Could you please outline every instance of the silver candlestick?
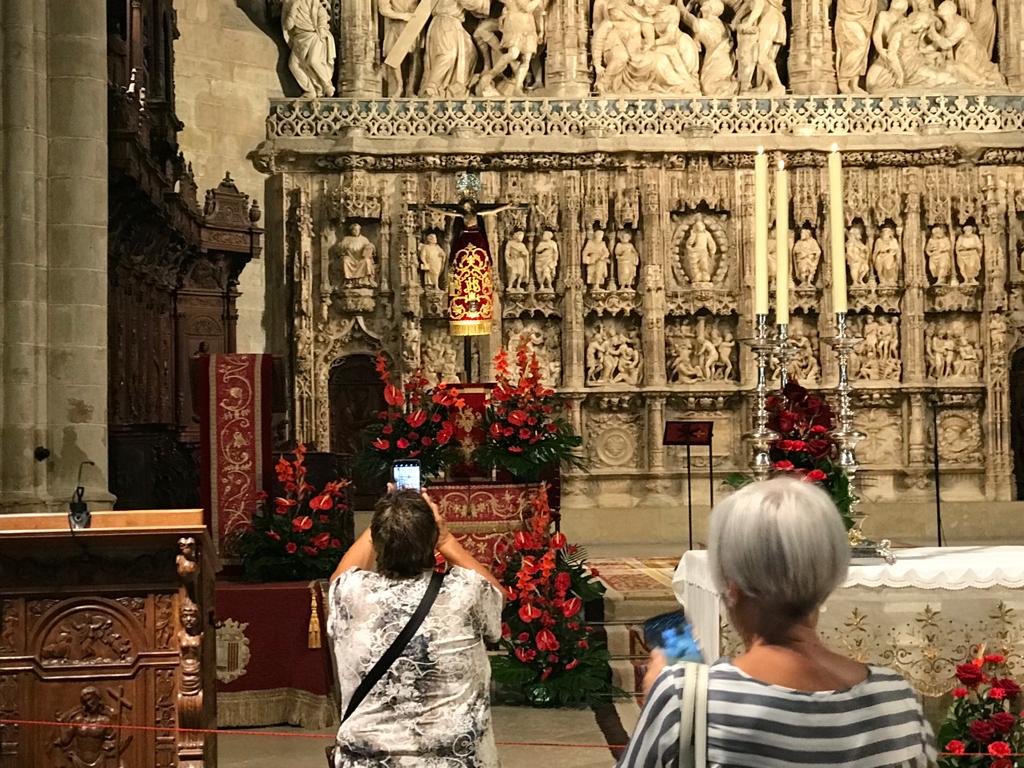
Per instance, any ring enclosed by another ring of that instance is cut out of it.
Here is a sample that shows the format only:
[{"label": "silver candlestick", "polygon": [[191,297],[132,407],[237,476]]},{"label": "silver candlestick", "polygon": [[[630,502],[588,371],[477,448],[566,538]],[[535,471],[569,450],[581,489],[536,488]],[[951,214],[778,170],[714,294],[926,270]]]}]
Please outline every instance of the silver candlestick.
[{"label": "silver candlestick", "polygon": [[887,539],[876,543],[866,538],[861,529],[866,516],[859,512],[860,499],[857,493],[856,479],[859,466],[856,456],[856,447],[867,436],[855,428],[852,398],[853,389],[848,371],[850,354],[863,340],[848,333],[847,313],[836,313],[837,333],[828,343],[836,350],[839,373],[839,378],[836,390],[838,400],[837,427],[832,434],[838,448],[837,464],[846,477],[850,499],[850,513],[855,523],[850,532],[850,539],[854,557],[881,557],[890,563],[895,562],[890,543]]},{"label": "silver candlestick", "polygon": [[754,337],[745,341],[755,353],[757,364],[757,379],[755,388],[754,429],[743,437],[751,442],[752,449],[751,469],[756,480],[766,480],[771,468],[770,449],[772,444],[779,435],[768,427],[767,398],[768,394],[767,375],[769,356],[775,346],[774,341],[770,338],[767,315],[757,314],[755,318]]},{"label": "silver candlestick", "polygon": [[796,355],[796,350],[789,336],[789,328],[788,324],[779,324],[777,327],[776,341],[773,347],[773,354],[778,363],[779,369],[779,385],[780,391],[785,389],[789,382],[789,368],[792,361]]}]

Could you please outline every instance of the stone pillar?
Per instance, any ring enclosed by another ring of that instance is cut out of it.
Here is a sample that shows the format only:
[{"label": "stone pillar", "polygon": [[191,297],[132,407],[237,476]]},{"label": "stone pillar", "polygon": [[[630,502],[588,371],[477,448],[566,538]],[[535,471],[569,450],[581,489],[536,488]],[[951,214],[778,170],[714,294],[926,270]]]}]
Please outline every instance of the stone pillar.
[{"label": "stone pillar", "polygon": [[1006,77],[1011,90],[1019,90],[1024,87],[1024,36],[1024,5],[1018,0],[997,0],[999,62],[1001,71]]},{"label": "stone pillar", "polygon": [[563,242],[561,255],[563,288],[563,336],[561,342],[563,387],[570,390],[583,388],[585,380],[584,361],[585,334],[583,301],[584,285],[581,268],[582,236],[580,230],[580,215],[582,188],[579,171],[564,172],[562,179],[564,192]]},{"label": "stone pillar", "polygon": [[349,0],[345,5],[339,36],[338,67],[338,96],[348,98],[380,98],[383,91],[383,82],[379,71],[380,63],[380,52],[378,43],[377,18],[372,0]]},{"label": "stone pillar", "polygon": [[789,89],[791,93],[802,95],[830,95],[838,93],[831,29],[829,21],[829,0],[792,0],[792,27],[790,35],[788,68],[789,72]]},{"label": "stone pillar", "polygon": [[[932,413],[923,393],[926,369],[924,350],[925,324],[925,295],[928,287],[921,223],[921,196],[918,191],[907,194],[902,237],[905,289],[901,320],[901,340],[904,383],[923,388],[911,395],[909,403],[909,429],[907,457],[910,468],[918,468],[930,464],[931,460],[926,424],[931,424]],[[920,189],[923,176],[919,174],[916,183],[908,184],[912,190]]]},{"label": "stone pillar", "polygon": [[546,95],[563,98],[582,98],[589,95],[591,87],[590,65],[588,56],[590,27],[588,10],[590,4],[584,0],[558,0],[552,3],[546,21],[547,47],[545,78]]},{"label": "stone pillar", "polygon": [[[0,5],[2,52],[0,149],[5,173],[0,181],[0,255],[3,304],[1,438],[5,456],[0,468],[0,510],[41,510],[64,505],[74,489],[81,462],[94,462],[81,474],[90,500],[107,502],[107,228],[106,9],[101,0],[59,0],[49,3],[14,0]],[[48,102],[68,106],[50,111]]]},{"label": "stone pillar", "polygon": [[644,193],[641,201],[644,236],[640,289],[642,293],[642,342],[644,357],[644,385],[649,386],[664,386],[667,380],[665,357],[665,316],[668,312],[665,291],[664,244],[664,234],[659,175],[656,171],[648,171],[644,178]]}]

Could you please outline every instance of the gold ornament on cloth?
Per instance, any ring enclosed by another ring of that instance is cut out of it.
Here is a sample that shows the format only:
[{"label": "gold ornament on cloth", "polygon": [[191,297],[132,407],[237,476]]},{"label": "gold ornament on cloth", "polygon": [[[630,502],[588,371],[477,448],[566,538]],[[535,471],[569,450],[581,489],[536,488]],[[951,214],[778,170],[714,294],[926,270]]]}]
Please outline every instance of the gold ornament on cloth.
[{"label": "gold ornament on cloth", "polygon": [[309,584],[310,600],[310,618],[308,626],[308,648],[313,650],[322,648],[321,627],[319,613],[319,606],[317,596],[317,583],[314,581]]}]

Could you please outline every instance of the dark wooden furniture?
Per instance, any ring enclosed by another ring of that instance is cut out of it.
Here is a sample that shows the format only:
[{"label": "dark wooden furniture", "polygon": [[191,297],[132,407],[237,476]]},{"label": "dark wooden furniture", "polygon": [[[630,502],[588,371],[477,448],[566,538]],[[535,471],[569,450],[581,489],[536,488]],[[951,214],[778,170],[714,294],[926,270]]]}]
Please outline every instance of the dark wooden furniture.
[{"label": "dark wooden furniture", "polygon": [[[199,510],[94,512],[92,529],[71,533],[64,514],[0,515],[0,719],[53,722],[61,725],[0,725],[0,768],[59,768],[88,765],[103,768],[134,766],[201,768],[216,765],[216,745],[213,736],[174,730],[212,728],[215,722],[215,650],[213,618],[213,551]],[[132,730],[130,726],[155,726],[156,730]]]}]

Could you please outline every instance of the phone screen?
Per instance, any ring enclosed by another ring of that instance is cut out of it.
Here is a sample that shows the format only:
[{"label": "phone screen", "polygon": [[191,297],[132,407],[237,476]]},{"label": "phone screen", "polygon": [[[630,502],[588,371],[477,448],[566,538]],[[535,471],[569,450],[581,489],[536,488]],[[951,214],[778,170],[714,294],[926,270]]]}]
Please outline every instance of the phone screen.
[{"label": "phone screen", "polygon": [[407,461],[403,462],[394,462],[392,469],[392,474],[396,489],[399,490],[409,489],[417,491],[421,490],[421,475],[419,462],[413,461]]}]

